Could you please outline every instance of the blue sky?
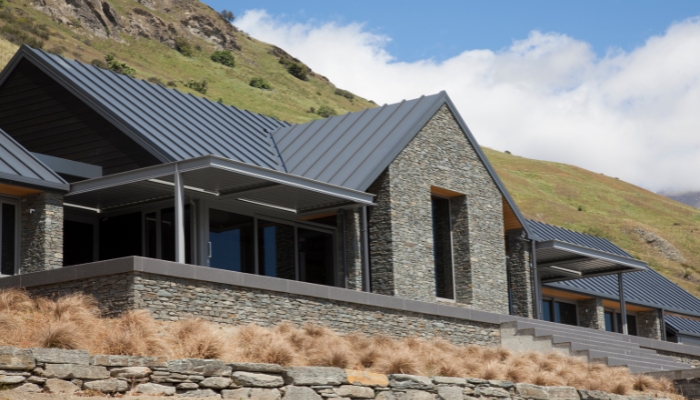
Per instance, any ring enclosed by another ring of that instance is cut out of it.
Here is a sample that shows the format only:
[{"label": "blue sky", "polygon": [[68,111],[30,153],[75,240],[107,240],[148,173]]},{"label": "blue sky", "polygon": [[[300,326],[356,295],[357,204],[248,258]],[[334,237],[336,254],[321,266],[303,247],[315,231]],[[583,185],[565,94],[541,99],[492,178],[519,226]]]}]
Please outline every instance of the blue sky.
[{"label": "blue sky", "polygon": [[206,0],[216,10],[229,9],[239,16],[252,9],[263,9],[284,22],[310,22],[324,23],[331,21],[342,23],[357,22],[365,24],[366,30],[393,38],[385,48],[402,62],[430,58],[441,61],[454,56],[466,49],[484,49],[499,50],[511,45],[514,40],[524,38],[532,30],[563,33],[590,44],[598,55],[604,55],[610,48],[629,51],[643,44],[649,36],[662,34],[671,23],[700,15],[700,1],[651,1],[647,0],[627,1],[612,0],[606,1],[437,1],[431,2],[413,0],[405,1],[320,1],[316,0],[296,1]]},{"label": "blue sky", "polygon": [[215,10],[228,9],[238,15],[234,24],[257,39],[282,47],[338,86],[383,105],[446,90],[477,140],[483,146],[531,158],[561,162],[619,178],[654,191],[700,190],[700,134],[700,1],[484,1],[480,2],[356,1],[351,2],[317,1],[292,2],[288,1],[207,0]]}]

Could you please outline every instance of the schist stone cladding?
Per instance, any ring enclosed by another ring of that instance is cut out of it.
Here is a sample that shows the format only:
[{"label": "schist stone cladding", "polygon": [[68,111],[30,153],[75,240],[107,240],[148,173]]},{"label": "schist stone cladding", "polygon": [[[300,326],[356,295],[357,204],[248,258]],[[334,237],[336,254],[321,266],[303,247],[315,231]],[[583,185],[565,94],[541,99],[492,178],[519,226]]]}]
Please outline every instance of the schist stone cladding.
[{"label": "schist stone cladding", "polygon": [[20,273],[27,273],[63,267],[63,195],[47,192],[43,192],[38,194],[22,197],[20,206],[21,218],[21,228]]},{"label": "schist stone cladding", "polygon": [[370,209],[371,274],[372,292],[428,302],[436,302],[431,205],[431,195],[437,188],[460,194],[450,198],[451,204],[456,302],[467,305],[471,308],[504,314],[508,314],[508,299],[505,245],[503,227],[502,194],[447,107],[443,106],[373,184],[367,191],[376,194],[376,206]]}]

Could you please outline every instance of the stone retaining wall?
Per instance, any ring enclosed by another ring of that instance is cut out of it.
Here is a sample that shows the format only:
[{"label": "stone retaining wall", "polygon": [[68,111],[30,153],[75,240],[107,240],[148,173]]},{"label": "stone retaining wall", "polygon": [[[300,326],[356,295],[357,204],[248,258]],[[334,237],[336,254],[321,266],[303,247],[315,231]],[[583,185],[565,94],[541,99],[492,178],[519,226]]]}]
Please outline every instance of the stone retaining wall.
[{"label": "stone retaining wall", "polygon": [[10,347],[0,347],[0,385],[9,390],[30,393],[44,392],[78,394],[82,392],[112,394],[126,393],[164,396],[272,400],[320,400],[325,398],[395,400],[461,400],[490,399],[511,400],[652,400],[646,396],[619,396],[597,391],[577,390],[572,387],[544,387],[527,384],[515,384],[505,381],[447,377],[428,377],[408,375],[387,375],[329,367],[283,367],[275,364],[229,363],[218,360],[186,359],[169,361],[161,357],[149,357],[102,355],[90,356],[87,351],[50,349],[21,349]]}]

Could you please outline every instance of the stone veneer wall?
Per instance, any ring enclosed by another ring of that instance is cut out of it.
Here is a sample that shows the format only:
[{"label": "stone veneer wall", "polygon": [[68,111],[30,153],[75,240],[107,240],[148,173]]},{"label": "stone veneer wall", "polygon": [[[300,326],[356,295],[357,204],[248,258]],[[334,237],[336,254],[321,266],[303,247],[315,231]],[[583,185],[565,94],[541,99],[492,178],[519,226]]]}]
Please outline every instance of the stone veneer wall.
[{"label": "stone veneer wall", "polygon": [[128,273],[28,288],[32,294],[49,296],[54,294],[59,295],[80,291],[94,295],[107,315],[113,315],[128,309],[148,309],[156,319],[173,321],[195,316],[207,319],[216,323],[237,325],[254,323],[263,326],[270,326],[286,321],[296,324],[315,323],[323,325],[342,333],[361,332],[367,334],[381,334],[397,338],[413,336],[426,337],[441,337],[457,344],[474,344],[495,346],[500,343],[500,324],[492,324],[389,309],[378,307],[247,288],[196,280],[176,278],[139,272]]},{"label": "stone veneer wall", "polygon": [[[342,256],[343,252],[343,245],[341,237],[338,241],[339,245],[337,253],[341,256],[338,265],[340,265],[340,272],[338,276],[343,277],[343,262],[346,262],[347,272],[347,288],[354,290],[362,290],[362,268],[361,235],[361,223],[360,225],[361,211],[358,209],[351,210],[343,210],[338,213],[337,221],[338,235],[341,235],[340,229],[343,225],[343,218],[345,226],[345,260]],[[340,286],[343,287],[344,283],[340,281]]]},{"label": "stone veneer wall", "polygon": [[662,326],[661,311],[657,310],[645,312],[639,312],[636,314],[637,332],[639,337],[645,337],[658,340],[662,340]]},{"label": "stone veneer wall", "polygon": [[434,274],[431,207],[431,186],[445,189],[465,195],[461,198],[465,212],[462,232],[452,243],[461,255],[455,259],[455,272],[457,284],[457,301],[479,310],[508,314],[508,301],[502,202],[502,195],[448,108],[443,106],[373,184],[367,191],[378,195],[370,217],[372,290],[377,293],[430,302],[436,302]]},{"label": "stone veneer wall", "polygon": [[578,301],[577,304],[579,323],[580,326],[600,330],[605,330],[604,308],[602,299],[598,298],[593,298],[591,299]]},{"label": "stone veneer wall", "polygon": [[20,274],[21,274],[63,267],[63,195],[47,192],[43,192],[38,194],[22,197],[20,206],[21,218]]},{"label": "stone veneer wall", "polygon": [[506,235],[508,246],[507,258],[510,286],[512,294],[512,304],[513,314],[521,317],[534,318],[533,289],[531,273],[530,242],[527,238],[524,229],[507,231]]}]

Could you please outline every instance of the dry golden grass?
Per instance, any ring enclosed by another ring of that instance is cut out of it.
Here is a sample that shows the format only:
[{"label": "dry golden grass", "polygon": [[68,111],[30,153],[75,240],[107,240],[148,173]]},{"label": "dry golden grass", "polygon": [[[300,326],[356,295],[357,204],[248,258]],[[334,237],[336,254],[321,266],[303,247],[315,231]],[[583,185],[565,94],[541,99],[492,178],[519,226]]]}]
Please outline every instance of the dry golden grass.
[{"label": "dry golden grass", "polygon": [[155,321],[147,311],[129,311],[116,318],[102,318],[94,298],[75,293],[58,299],[32,298],[21,290],[0,290],[0,345],[24,347],[51,347],[69,349],[88,349],[92,354],[155,355],[171,358],[215,358],[233,362],[253,362],[298,365],[332,366],[390,374],[394,373],[501,379],[547,386],[571,386],[620,394],[630,394],[636,391],[662,397],[674,396],[672,382],[641,375],[633,375],[625,368],[611,368],[601,364],[592,364],[558,353],[515,353],[505,348],[455,345],[443,339],[404,338],[399,340],[380,335],[370,337],[360,333],[341,335],[325,327],[309,324],[299,327],[286,323],[271,327],[252,325],[225,327],[197,318],[173,322]]}]

